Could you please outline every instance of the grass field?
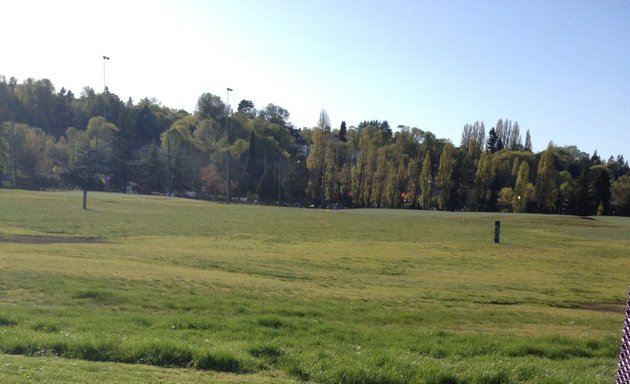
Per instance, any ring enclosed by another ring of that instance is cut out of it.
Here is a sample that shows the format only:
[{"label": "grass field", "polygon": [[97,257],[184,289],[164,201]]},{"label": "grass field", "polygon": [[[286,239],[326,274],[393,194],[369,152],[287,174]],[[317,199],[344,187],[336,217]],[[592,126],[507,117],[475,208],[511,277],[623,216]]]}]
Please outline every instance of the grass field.
[{"label": "grass field", "polygon": [[[229,205],[170,198],[89,193],[88,210],[82,210],[80,192],[32,192],[0,190],[0,383],[46,382],[155,383],[282,383],[309,381],[319,383],[589,383],[614,383],[630,270],[630,219],[612,217],[588,219],[564,216],[429,212],[402,210],[322,210]],[[502,220],[501,244],[493,244],[494,220]]]}]

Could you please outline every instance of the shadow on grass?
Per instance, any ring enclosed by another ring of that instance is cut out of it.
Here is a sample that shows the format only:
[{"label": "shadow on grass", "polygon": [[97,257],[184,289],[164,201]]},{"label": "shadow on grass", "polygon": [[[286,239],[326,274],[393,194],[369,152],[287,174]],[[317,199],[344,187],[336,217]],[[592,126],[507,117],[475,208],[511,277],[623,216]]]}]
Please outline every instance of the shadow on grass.
[{"label": "shadow on grass", "polygon": [[149,365],[172,368],[195,368],[201,370],[209,370],[236,373],[250,373],[254,371],[250,362],[240,358],[227,351],[215,351],[195,354],[191,349],[184,346],[166,342],[145,343],[126,345],[122,345],[115,343],[81,343],[75,344],[62,341],[37,342],[25,340],[20,341],[16,340],[13,344],[1,346],[0,352],[14,355],[39,356],[56,356],[89,361],[112,362]]}]

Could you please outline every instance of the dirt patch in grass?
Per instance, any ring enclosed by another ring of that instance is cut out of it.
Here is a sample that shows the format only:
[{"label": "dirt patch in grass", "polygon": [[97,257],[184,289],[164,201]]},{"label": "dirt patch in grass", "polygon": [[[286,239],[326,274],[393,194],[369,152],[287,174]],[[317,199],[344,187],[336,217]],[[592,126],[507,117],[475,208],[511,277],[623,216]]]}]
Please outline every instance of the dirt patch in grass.
[{"label": "dirt patch in grass", "polygon": [[43,244],[66,243],[102,243],[106,242],[104,238],[90,237],[73,237],[51,236],[37,236],[29,235],[7,236],[0,236],[0,243],[10,243],[33,244]]},{"label": "dirt patch in grass", "polygon": [[596,301],[591,303],[580,303],[579,308],[588,310],[604,312],[623,313],[624,309],[625,302],[601,302],[597,303]]}]

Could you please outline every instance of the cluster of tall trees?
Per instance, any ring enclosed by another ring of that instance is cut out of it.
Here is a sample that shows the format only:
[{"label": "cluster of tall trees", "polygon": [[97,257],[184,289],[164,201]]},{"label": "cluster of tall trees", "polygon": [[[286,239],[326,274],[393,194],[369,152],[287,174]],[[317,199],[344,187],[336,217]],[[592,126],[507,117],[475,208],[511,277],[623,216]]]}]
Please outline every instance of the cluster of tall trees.
[{"label": "cluster of tall trees", "polygon": [[106,89],[100,94],[86,87],[78,97],[63,88],[57,92],[49,80],[28,79],[24,82],[0,77],[0,187],[37,189],[58,188],[196,196],[213,199],[225,199],[228,192],[240,200],[292,203],[325,207],[374,207],[459,210],[565,213],[579,215],[607,214],[630,215],[630,169],[622,154],[603,161],[596,153],[589,155],[572,146],[549,146],[540,153],[532,152],[530,131],[526,131],[524,140],[518,122],[500,118],[487,132],[483,121],[464,125],[459,146],[419,128],[399,126],[394,131],[386,121],[366,120],[355,126],[332,127],[328,115],[323,110],[315,127],[298,129],[289,122],[289,111],[272,103],[258,110],[251,101],[241,100],[235,111],[218,96],[207,93],[200,96],[194,113],[169,108],[152,99],[124,102]]}]

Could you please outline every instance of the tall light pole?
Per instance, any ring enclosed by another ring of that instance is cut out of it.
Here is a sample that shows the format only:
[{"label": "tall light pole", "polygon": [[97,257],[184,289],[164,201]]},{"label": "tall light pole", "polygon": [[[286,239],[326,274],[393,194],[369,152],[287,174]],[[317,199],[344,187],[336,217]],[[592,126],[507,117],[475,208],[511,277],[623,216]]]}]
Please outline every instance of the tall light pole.
[{"label": "tall light pole", "polygon": [[104,96],[103,103],[103,117],[106,118],[106,101],[105,99],[107,91],[106,80],[106,61],[110,60],[110,57],[106,56],[103,55],[103,86],[104,84],[103,92]]},{"label": "tall light pole", "polygon": [[[99,176],[98,178],[99,170],[98,145],[98,133],[96,133],[95,145],[94,156],[94,174],[95,190],[98,191],[99,189]],[[106,61],[110,60],[110,57],[103,55],[103,113],[103,117],[106,121],[106,99],[107,95],[106,76],[106,64],[105,66]],[[84,209],[86,205],[86,196],[87,192],[85,189],[84,194]]]},{"label": "tall light pole", "polygon": [[226,200],[228,204],[230,204],[231,198],[231,154],[230,145],[229,122],[229,92],[234,90],[228,87],[226,94],[226,120],[227,152],[227,170],[226,193]]}]

